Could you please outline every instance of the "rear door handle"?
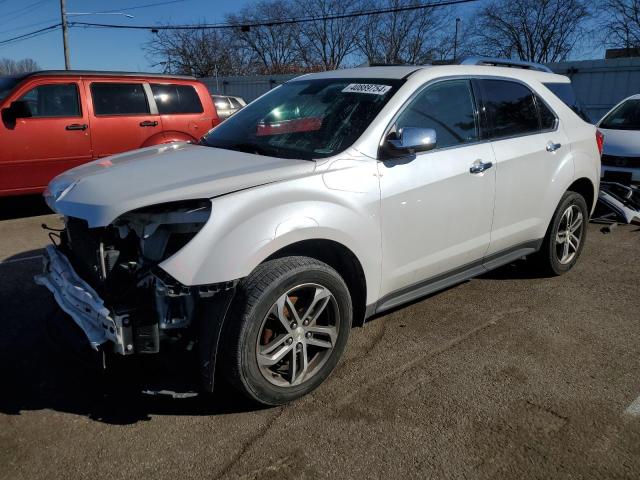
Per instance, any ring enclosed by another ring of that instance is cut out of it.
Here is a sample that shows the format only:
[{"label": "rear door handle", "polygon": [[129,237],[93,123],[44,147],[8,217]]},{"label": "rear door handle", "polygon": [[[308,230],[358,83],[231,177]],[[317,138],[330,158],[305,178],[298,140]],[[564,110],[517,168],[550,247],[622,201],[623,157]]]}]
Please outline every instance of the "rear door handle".
[{"label": "rear door handle", "polygon": [[559,143],[555,143],[551,141],[549,141],[546,146],[546,150],[551,153],[556,151],[556,150],[560,149],[562,145]]},{"label": "rear door handle", "polygon": [[140,127],[154,127],[158,125],[158,122],[156,121],[143,121],[139,123]]},{"label": "rear door handle", "polygon": [[88,126],[87,124],[70,124],[65,127],[65,129],[69,131],[78,130],[84,131],[85,130],[89,127]]},{"label": "rear door handle", "polygon": [[471,174],[477,174],[481,173],[490,168],[493,166],[493,162],[484,162],[481,160],[476,160],[471,166],[469,170]]}]

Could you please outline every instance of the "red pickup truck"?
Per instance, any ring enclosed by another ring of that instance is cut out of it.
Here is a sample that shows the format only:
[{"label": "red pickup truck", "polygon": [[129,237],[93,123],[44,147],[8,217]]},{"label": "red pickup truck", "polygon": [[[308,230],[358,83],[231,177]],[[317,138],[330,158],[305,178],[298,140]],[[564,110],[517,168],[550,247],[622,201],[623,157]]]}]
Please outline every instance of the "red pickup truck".
[{"label": "red pickup truck", "polygon": [[138,73],[78,71],[41,71],[20,76],[0,78],[0,196],[41,192],[54,176],[72,167],[104,156],[149,146],[176,141],[195,141],[220,122],[207,88],[193,77]]}]

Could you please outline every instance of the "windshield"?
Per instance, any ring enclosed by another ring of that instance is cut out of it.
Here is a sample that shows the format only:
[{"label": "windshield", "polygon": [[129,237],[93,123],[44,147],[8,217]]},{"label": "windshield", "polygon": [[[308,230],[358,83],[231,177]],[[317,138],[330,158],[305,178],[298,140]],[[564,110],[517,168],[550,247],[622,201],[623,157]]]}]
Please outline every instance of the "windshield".
[{"label": "windshield", "polygon": [[20,80],[20,78],[10,77],[0,77],[0,102],[4,100],[15,86]]},{"label": "windshield", "polygon": [[640,99],[632,99],[624,102],[616,108],[601,121],[600,127],[604,129],[631,130],[640,130]]},{"label": "windshield", "polygon": [[270,156],[311,160],[328,157],[344,151],[356,141],[403,82],[403,80],[375,79],[320,79],[295,81],[282,85],[244,108],[204,136],[201,143],[209,146]]}]

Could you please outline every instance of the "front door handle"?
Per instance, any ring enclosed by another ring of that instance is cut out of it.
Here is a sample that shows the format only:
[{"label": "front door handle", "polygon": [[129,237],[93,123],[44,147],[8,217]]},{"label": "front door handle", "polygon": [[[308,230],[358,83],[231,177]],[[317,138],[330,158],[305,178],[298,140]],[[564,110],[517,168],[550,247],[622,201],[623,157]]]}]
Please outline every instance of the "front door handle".
[{"label": "front door handle", "polygon": [[147,121],[149,120],[140,122],[140,127],[154,127],[158,125],[158,122],[156,121]]},{"label": "front door handle", "polygon": [[559,143],[555,143],[551,141],[549,141],[546,146],[546,150],[551,153],[556,151],[556,150],[560,149],[562,145]]},{"label": "front door handle", "polygon": [[484,162],[481,160],[476,160],[471,166],[469,170],[471,174],[477,174],[481,173],[490,168],[493,166],[493,162]]},{"label": "front door handle", "polygon": [[87,124],[70,124],[65,127],[65,129],[69,131],[78,130],[84,131],[85,130],[89,127],[88,126]]}]

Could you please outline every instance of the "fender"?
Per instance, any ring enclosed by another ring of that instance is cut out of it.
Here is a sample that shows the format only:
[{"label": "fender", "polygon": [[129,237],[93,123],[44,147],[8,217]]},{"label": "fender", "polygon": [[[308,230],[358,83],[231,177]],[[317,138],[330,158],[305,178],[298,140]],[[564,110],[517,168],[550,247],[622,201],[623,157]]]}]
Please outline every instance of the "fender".
[{"label": "fender", "polygon": [[147,147],[166,143],[179,142],[194,142],[197,140],[190,135],[183,132],[175,131],[163,131],[153,135],[145,140],[145,141],[140,148],[144,148]]},{"label": "fender", "polygon": [[[378,179],[375,175],[375,161],[367,160],[355,167],[330,172],[330,175],[357,176],[361,181],[356,181],[358,192],[329,188],[325,178],[327,173],[319,172],[307,177],[269,184],[240,191],[212,199],[212,211],[209,221],[184,248],[158,266],[184,285],[197,285],[231,281],[247,276],[257,266],[272,254],[289,245],[304,240],[326,239],[342,244],[356,255],[363,268],[367,285],[367,303],[372,303],[379,294],[381,259],[381,241],[379,221],[379,206],[380,196]],[[368,189],[363,188],[362,179],[366,179]]]}]

